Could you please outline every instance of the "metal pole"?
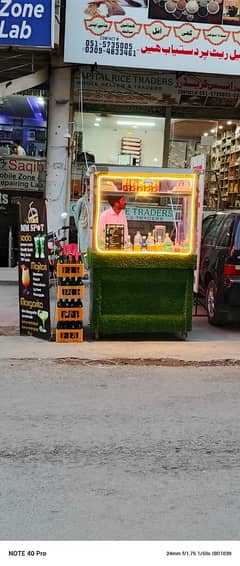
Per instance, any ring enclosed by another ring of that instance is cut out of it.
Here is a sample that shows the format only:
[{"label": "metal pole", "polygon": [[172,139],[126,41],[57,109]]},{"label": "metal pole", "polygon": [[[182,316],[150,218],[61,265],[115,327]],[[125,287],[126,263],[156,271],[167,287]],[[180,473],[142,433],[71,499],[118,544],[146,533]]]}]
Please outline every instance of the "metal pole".
[{"label": "metal pole", "polygon": [[166,168],[168,167],[169,147],[170,138],[171,118],[171,107],[167,108],[166,109],[165,121],[164,132],[164,138],[163,151],[163,155],[162,166]]},{"label": "metal pole", "polygon": [[9,225],[8,242],[8,267],[12,267],[12,225]]}]

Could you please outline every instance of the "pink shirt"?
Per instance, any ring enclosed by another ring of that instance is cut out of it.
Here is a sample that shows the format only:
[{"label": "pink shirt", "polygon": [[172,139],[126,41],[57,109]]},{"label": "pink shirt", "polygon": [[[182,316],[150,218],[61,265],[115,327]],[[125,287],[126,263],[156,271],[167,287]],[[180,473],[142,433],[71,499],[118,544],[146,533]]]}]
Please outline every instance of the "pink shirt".
[{"label": "pink shirt", "polygon": [[106,226],[106,224],[120,224],[124,225],[124,238],[125,242],[127,241],[128,237],[128,227],[126,215],[124,210],[120,210],[119,214],[116,213],[113,209],[114,208],[109,208],[101,213],[99,218],[98,227],[98,240],[102,240],[103,236],[103,232]]}]

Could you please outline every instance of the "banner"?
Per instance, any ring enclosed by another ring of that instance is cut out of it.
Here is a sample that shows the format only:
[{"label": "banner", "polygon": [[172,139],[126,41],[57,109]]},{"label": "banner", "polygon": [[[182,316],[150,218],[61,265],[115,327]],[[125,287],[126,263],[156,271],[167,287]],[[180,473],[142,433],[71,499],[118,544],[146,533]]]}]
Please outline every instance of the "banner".
[{"label": "banner", "polygon": [[19,2],[12,0],[0,0],[0,45],[12,45],[33,47],[53,47],[53,27],[54,5],[53,0],[31,0],[31,2],[23,0]]},{"label": "banner", "polygon": [[220,74],[238,74],[238,65],[240,58],[240,9],[238,0],[109,0],[66,0],[65,62],[106,65],[150,69],[172,70]]},{"label": "banner", "polygon": [[[83,87],[87,104],[100,104],[108,106],[110,103],[124,106],[131,104],[153,108],[153,104],[161,104],[161,107],[180,105],[198,106],[202,107],[207,102],[207,107],[223,106],[234,107],[240,95],[240,78],[216,76],[191,74],[190,76],[184,73],[177,77],[175,71],[171,73],[132,69],[129,71],[123,68],[101,67],[92,68],[87,66],[81,69]],[[81,85],[80,71],[78,69],[74,74],[73,90],[74,102],[78,104]]]},{"label": "banner", "polygon": [[19,299],[20,321],[20,334],[34,336],[45,339],[50,339],[51,332],[50,319],[49,278],[48,251],[47,250],[47,231],[46,208],[45,201],[42,199],[21,198],[19,206]]}]

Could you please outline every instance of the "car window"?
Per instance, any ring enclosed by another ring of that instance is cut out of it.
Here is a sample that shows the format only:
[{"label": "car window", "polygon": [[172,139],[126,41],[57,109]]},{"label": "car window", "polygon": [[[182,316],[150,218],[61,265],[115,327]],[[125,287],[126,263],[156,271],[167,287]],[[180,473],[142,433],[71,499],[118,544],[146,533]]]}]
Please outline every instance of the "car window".
[{"label": "car window", "polygon": [[240,250],[240,222],[239,220],[236,230],[234,240],[234,245],[233,243],[235,250]]},{"label": "car window", "polygon": [[209,215],[209,216],[205,218],[202,224],[202,238],[205,238],[206,234],[208,231],[215,217],[215,215]]},{"label": "car window", "polygon": [[222,215],[216,215],[213,220],[213,221],[210,226],[208,231],[206,233],[205,240],[204,238],[204,243],[208,245],[212,245],[216,244],[217,239],[219,231],[219,229],[225,217]]},{"label": "car window", "polygon": [[234,219],[232,215],[229,215],[224,221],[221,227],[220,228],[219,235],[217,243],[218,246],[226,247],[230,246],[233,229],[234,223]]}]

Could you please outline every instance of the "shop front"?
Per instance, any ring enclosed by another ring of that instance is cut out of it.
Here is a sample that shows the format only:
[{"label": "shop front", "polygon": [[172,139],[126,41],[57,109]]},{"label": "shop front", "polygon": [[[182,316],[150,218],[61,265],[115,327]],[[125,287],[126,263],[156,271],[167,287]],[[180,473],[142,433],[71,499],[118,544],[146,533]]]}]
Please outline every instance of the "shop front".
[{"label": "shop front", "polygon": [[[76,201],[88,188],[88,169],[94,162],[96,173],[99,167],[130,167],[135,175],[135,168],[147,168],[151,179],[157,166],[169,172],[182,170],[183,177],[197,156],[201,156],[201,161],[204,165],[205,180],[201,172],[201,188],[205,184],[204,197],[198,201],[198,206],[215,209],[238,206],[239,150],[238,142],[240,91],[240,81],[236,75],[240,41],[239,34],[240,14],[231,19],[227,2],[217,2],[213,14],[211,1],[206,2],[204,7],[197,2],[185,1],[183,10],[176,2],[151,2],[133,6],[119,1],[117,11],[112,12],[108,5],[84,2],[80,5],[75,0],[66,7],[65,63],[77,64],[72,77],[72,160],[70,197],[72,210]],[[96,238],[91,251],[91,258],[93,300],[92,322],[96,332],[107,333],[109,329],[122,329],[118,319],[112,324],[108,319],[115,311],[115,299],[106,300],[102,275],[109,262],[109,269],[106,279],[111,290],[111,282],[117,269],[118,253],[110,260],[110,253],[99,249]],[[201,214],[198,213],[198,224],[194,224],[199,249],[201,237]],[[93,213],[91,229],[96,230],[95,204],[89,203]],[[152,233],[155,228],[146,224],[141,230],[148,238],[148,229]],[[135,312],[144,315],[142,300]],[[129,245],[134,245],[134,234],[131,232]],[[158,299],[163,288],[159,278]],[[119,271],[117,276],[123,282],[124,276]],[[131,254],[132,268],[136,257]],[[168,202],[166,206],[169,212],[172,205]],[[121,305],[128,294],[121,297]],[[121,259],[121,266],[128,262]],[[175,245],[173,231],[171,241]],[[170,306],[168,312],[168,323],[170,319]],[[157,258],[155,249],[153,261]],[[143,262],[147,261],[144,254]]]},{"label": "shop front", "polygon": [[55,15],[60,15],[60,8],[55,7],[56,2],[43,0],[28,2],[24,0],[20,2],[2,2],[1,16],[0,53],[1,76],[0,83],[0,220],[1,241],[0,267],[12,266],[16,265],[18,253],[17,232],[18,214],[18,199],[24,196],[45,195],[46,186],[45,172],[47,144],[48,104],[48,85],[50,56],[59,40],[59,24],[55,23]]},{"label": "shop front", "polygon": [[0,157],[0,235],[1,239],[0,262],[0,267],[13,267],[17,265],[18,259],[18,225],[19,221],[18,214],[18,204],[20,199],[25,196],[36,198],[36,196],[43,197],[45,191],[46,171],[46,159],[42,158],[23,156],[5,156]]},{"label": "shop front", "polygon": [[[83,190],[82,171],[89,162],[84,157],[89,154],[94,156],[96,163],[120,164],[124,163],[149,166],[189,167],[193,155],[204,153],[211,178],[206,176],[206,187],[205,204],[216,208],[220,200],[223,206],[238,206],[237,196],[231,197],[232,188],[224,192],[220,177],[223,172],[219,158],[216,168],[212,156],[212,149],[223,139],[231,136],[233,146],[239,124],[240,82],[237,76],[237,63],[240,57],[239,44],[239,31],[240,17],[238,10],[233,18],[229,14],[228,2],[218,2],[215,14],[211,13],[212,5],[195,3],[195,13],[188,1],[182,10],[174,1],[171,11],[159,1],[132,7],[127,3],[119,3],[118,11],[113,14],[110,9],[105,12],[104,4],[93,6],[86,1],[80,5],[76,0],[67,5],[64,60],[68,63],[77,64],[73,74],[72,101],[73,108],[72,125],[73,159],[71,189],[71,200],[75,200]],[[141,160],[136,162],[133,155],[123,156],[129,138],[138,138],[142,146]],[[75,158],[78,154],[84,156],[81,163]]]}]

